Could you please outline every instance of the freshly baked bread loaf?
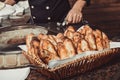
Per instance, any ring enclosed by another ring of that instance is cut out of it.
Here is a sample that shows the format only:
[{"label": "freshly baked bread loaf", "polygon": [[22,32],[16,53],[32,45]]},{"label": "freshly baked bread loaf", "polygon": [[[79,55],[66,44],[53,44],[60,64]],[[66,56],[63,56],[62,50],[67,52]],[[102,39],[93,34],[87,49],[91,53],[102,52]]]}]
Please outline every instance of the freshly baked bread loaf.
[{"label": "freshly baked bread loaf", "polygon": [[81,39],[81,49],[83,52],[88,51],[90,51],[89,44],[85,39]]},{"label": "freshly baked bread loaf", "polygon": [[58,47],[57,52],[58,50],[58,54],[60,58],[61,59],[65,59],[69,57],[67,53],[67,49],[66,51],[64,44],[63,46],[63,42],[58,42],[57,47]]},{"label": "freshly baked bread loaf", "polygon": [[43,40],[42,47],[44,51],[44,49],[47,50],[55,55],[57,55],[57,53],[53,44],[48,40]]},{"label": "freshly baked bread loaf", "polygon": [[110,43],[109,45],[110,41],[107,36],[103,31],[102,33],[102,37],[103,41],[102,42],[103,46],[105,49],[110,47]]},{"label": "freshly baked bread loaf", "polygon": [[41,59],[42,59],[44,63],[48,64],[50,60],[59,60],[59,57],[55,55],[49,51],[45,49],[43,49],[39,55]]},{"label": "freshly baked bread loaf", "polygon": [[89,43],[90,50],[96,50],[97,49],[96,44],[95,37],[92,32],[90,33],[89,33],[85,36],[85,40]]},{"label": "freshly baked bread loaf", "polygon": [[26,45],[28,50],[27,51],[28,54],[34,59],[35,59],[37,63],[34,63],[38,65],[39,64],[44,64],[42,60],[40,58],[38,54],[40,52],[39,49],[39,40],[36,40],[34,34],[32,33],[26,36]]},{"label": "freshly baked bread loaf", "polygon": [[55,39],[57,43],[62,42],[64,41],[65,37],[63,33],[59,33],[55,36],[53,36]]},{"label": "freshly baked bread loaf", "polygon": [[71,57],[75,55],[76,53],[75,48],[73,44],[72,40],[71,40],[68,38],[66,38],[63,43],[63,45],[64,45],[67,52],[68,57]]},{"label": "freshly baked bread loaf", "polygon": [[75,32],[75,30],[73,26],[68,26],[68,27],[64,33],[64,36],[66,36],[66,32],[68,31]]},{"label": "freshly baked bread loaf", "polygon": [[81,34],[79,32],[75,32],[73,38],[73,43],[75,47],[76,49],[78,45],[78,44],[81,40]]},{"label": "freshly baked bread loaf", "polygon": [[51,60],[54,60],[59,59],[57,52],[54,45],[48,40],[44,39],[43,38],[40,42],[40,51],[39,55],[42,60],[46,63],[47,63]]},{"label": "freshly baked bread loaf", "polygon": [[93,33],[95,37],[96,42],[97,50],[103,50],[104,48],[102,43],[103,41],[102,36],[102,32],[100,30],[96,29],[97,30],[93,31]]},{"label": "freshly baked bread loaf", "polygon": [[73,26],[69,26],[64,33],[64,36],[69,37],[67,38],[73,39],[73,37],[75,30]]},{"label": "freshly baked bread loaf", "polygon": [[57,42],[54,35],[48,35],[48,39],[54,46],[56,50],[57,48]]}]

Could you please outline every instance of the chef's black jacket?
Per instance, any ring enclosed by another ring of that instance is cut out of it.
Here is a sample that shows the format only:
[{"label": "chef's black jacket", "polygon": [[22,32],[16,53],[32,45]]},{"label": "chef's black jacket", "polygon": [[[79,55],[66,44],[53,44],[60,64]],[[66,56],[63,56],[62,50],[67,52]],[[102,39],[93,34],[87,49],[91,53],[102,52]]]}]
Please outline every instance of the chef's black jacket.
[{"label": "chef's black jacket", "polygon": [[[29,2],[31,14],[32,23],[33,22],[36,24],[42,23],[53,22],[62,22],[70,9],[70,5],[68,0],[28,0]],[[17,2],[21,0],[15,0]],[[88,2],[91,0],[86,0]]]}]

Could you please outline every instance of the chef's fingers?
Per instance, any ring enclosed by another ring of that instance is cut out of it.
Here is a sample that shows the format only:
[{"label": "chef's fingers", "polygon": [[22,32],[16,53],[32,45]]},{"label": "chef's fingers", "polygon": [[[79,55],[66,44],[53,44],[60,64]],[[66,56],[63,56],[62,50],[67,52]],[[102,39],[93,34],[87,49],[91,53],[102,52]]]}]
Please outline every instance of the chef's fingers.
[{"label": "chef's fingers", "polygon": [[73,14],[72,17],[73,17],[72,22],[72,23],[76,23],[77,21],[77,14]]},{"label": "chef's fingers", "polygon": [[79,23],[80,21],[80,15],[77,15],[76,18],[75,23]]},{"label": "chef's fingers", "polygon": [[82,19],[82,14],[81,14],[77,16],[77,20],[76,23],[79,23]]},{"label": "chef's fingers", "polygon": [[75,14],[71,16],[72,18],[71,24],[72,23],[79,23],[81,21],[82,15],[80,14]]},{"label": "chef's fingers", "polygon": [[69,13],[65,19],[68,23],[79,23],[81,21],[82,17],[82,13],[76,14],[77,13],[71,14]]},{"label": "chef's fingers", "polygon": [[68,23],[72,23],[72,15],[70,14],[69,13],[65,19],[67,22]]}]

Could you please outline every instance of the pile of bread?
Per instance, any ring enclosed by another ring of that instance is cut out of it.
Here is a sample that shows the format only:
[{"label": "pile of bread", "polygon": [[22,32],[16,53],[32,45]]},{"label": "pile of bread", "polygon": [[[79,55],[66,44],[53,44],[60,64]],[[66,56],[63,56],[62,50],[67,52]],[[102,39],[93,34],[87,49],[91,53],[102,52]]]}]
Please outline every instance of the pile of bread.
[{"label": "pile of bread", "polygon": [[96,50],[102,50],[108,48],[109,48],[110,44],[109,46],[109,40],[105,33],[99,30],[98,29],[94,30],[87,25],[85,25],[83,26],[76,31],[75,30],[73,26],[69,26],[64,33],[59,33],[56,35],[50,35],[42,34],[40,33],[39,35],[35,36],[35,35],[31,33],[32,34],[27,35],[26,39],[26,43],[28,51],[27,54],[31,55],[32,57],[38,61],[38,65],[40,63],[48,64],[50,60],[59,60],[69,58],[77,54],[81,54],[82,52]]}]

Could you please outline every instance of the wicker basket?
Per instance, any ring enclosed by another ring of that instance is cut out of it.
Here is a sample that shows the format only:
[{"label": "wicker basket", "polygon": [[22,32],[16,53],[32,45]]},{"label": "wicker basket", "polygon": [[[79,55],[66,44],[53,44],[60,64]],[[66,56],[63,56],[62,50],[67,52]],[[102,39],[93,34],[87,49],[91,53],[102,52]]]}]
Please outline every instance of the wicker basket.
[{"label": "wicker basket", "polygon": [[[65,78],[71,77],[85,72],[91,70],[100,66],[108,62],[119,55],[120,55],[120,48],[114,48],[112,49],[107,50],[97,53],[98,54],[94,54],[80,58],[70,62],[64,64],[56,67],[54,68],[41,67],[40,65],[36,66],[38,65],[35,65],[37,68],[36,67],[37,71],[46,76],[49,78],[56,80],[61,80]],[[32,64],[33,64],[37,62],[29,55],[24,52],[23,53],[31,63]]]}]

